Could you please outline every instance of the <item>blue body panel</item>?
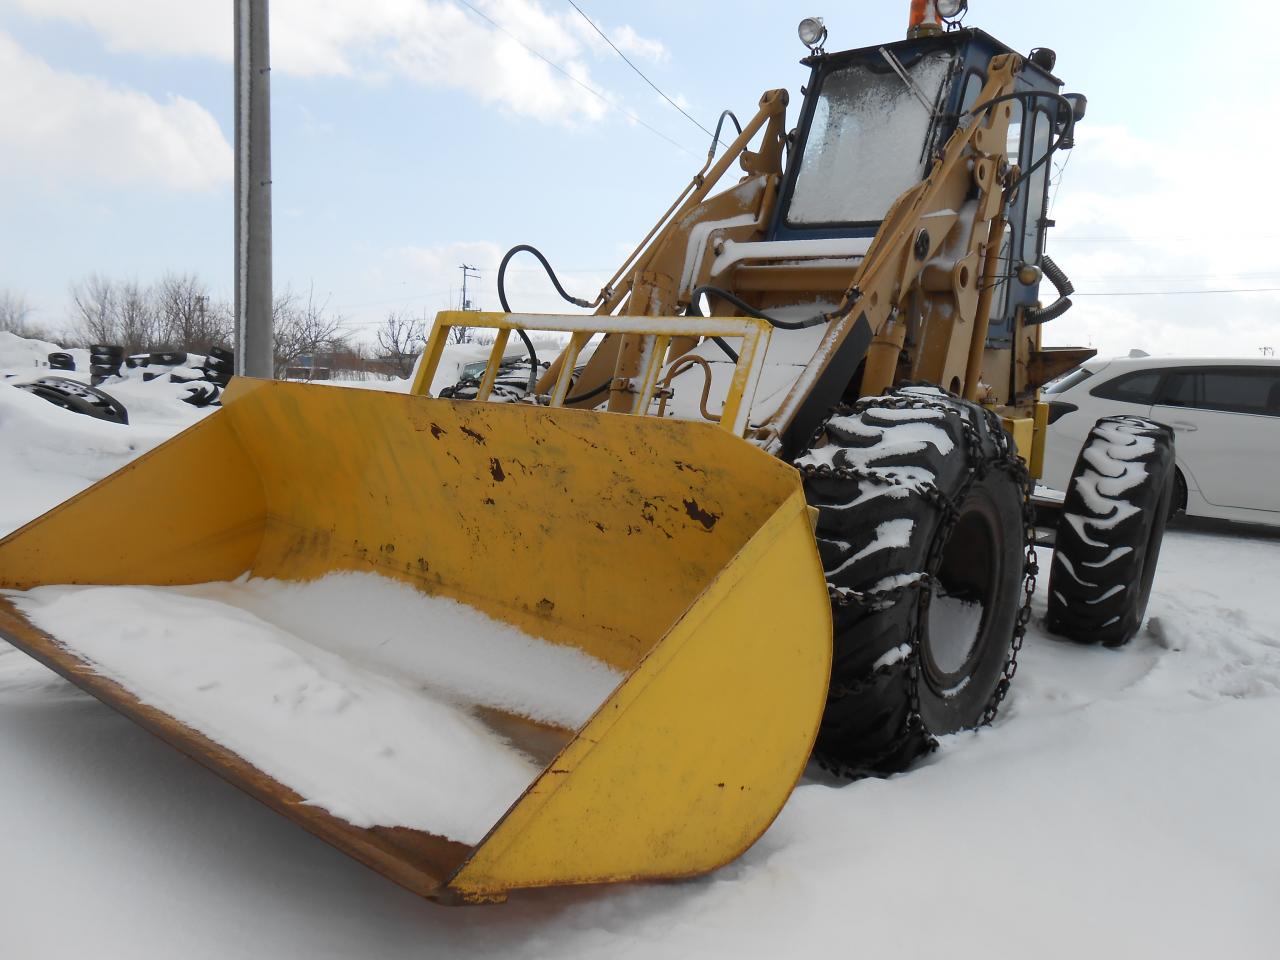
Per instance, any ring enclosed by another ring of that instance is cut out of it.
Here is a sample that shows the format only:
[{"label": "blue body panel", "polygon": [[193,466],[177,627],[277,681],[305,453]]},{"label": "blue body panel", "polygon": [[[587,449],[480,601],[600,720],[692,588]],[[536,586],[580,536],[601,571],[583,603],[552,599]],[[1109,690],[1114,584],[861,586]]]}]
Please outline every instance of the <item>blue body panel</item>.
[{"label": "blue body panel", "polygon": [[[880,221],[797,227],[785,222],[825,75],[860,61],[883,65],[882,46],[908,67],[923,55],[943,50],[953,57],[949,85],[942,97],[937,121],[929,135],[929,150],[939,151],[956,128],[961,110],[973,105],[968,101],[980,87],[992,58],[1013,51],[978,29],[964,29],[933,36],[838,53],[816,55],[803,61],[811,70],[773,224],[768,239],[787,240],[826,238],[875,237]],[[1013,323],[1017,308],[1036,304],[1039,285],[1027,286],[1017,282],[1017,268],[1027,262],[1038,266],[1044,250],[1045,232],[1052,223],[1045,218],[1049,163],[1024,183],[1007,212],[1009,223],[1007,237],[1010,253],[1004,260],[1003,289],[993,304],[988,340],[991,347],[1007,347],[1012,343]],[[1032,123],[1024,123],[1019,167],[1029,170],[1040,131],[1054,131],[1057,103],[1046,99],[1033,104]],[[1057,93],[1062,83],[1029,60],[1017,79],[1017,91],[1041,90]],[[885,197],[885,211],[896,197]]]}]

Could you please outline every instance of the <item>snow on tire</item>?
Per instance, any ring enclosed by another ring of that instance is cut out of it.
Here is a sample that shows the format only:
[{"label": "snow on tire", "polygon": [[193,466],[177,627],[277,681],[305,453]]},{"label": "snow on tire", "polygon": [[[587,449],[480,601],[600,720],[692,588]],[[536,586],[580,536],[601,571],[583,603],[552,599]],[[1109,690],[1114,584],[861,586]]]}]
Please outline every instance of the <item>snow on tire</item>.
[{"label": "snow on tire", "polygon": [[1125,416],[1100,419],[1093,427],[1078,457],[1063,505],[1050,574],[1047,625],[1052,632],[1082,642],[1118,646],[1128,642],[1137,631],[1145,613],[1175,486],[1174,443],[1171,428],[1144,418]]},{"label": "snow on tire", "polygon": [[1002,426],[988,411],[934,388],[906,388],[882,397],[865,399],[832,415],[796,466],[803,472],[808,502],[818,509],[817,537],[833,605],[833,670],[831,687],[814,754],[821,763],[846,775],[884,775],[901,770],[936,744],[932,736],[979,725],[991,716],[1005,673],[1021,604],[1025,559],[1025,473]]}]

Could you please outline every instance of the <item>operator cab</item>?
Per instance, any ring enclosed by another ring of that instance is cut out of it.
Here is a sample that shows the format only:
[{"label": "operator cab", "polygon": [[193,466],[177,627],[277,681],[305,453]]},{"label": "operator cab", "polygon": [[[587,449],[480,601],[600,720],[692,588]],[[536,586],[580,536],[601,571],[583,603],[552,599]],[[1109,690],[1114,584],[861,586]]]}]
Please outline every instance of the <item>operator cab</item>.
[{"label": "operator cab", "polygon": [[[965,28],[925,37],[830,54],[819,49],[801,62],[811,68],[797,128],[791,133],[791,150],[769,240],[872,239],[894,200],[929,174],[935,157],[980,95],[991,59],[1014,51],[979,29]],[[1051,163],[1043,163],[1028,177],[1010,206],[1001,257],[1006,278],[992,308],[987,345],[1000,349],[1011,345],[1014,315],[1019,306],[1034,307],[1038,298],[1040,269],[1023,273],[1035,283],[1019,282],[1021,266],[1041,267],[1046,229],[1053,223],[1044,217]],[[1014,101],[1009,144],[1010,160],[1026,171],[1043,158],[1066,119],[1059,116],[1059,100],[1030,97]],[[1063,83],[1051,74],[1052,54],[1047,51],[1027,61],[1017,80],[1016,92],[1042,91],[1057,94]]]}]

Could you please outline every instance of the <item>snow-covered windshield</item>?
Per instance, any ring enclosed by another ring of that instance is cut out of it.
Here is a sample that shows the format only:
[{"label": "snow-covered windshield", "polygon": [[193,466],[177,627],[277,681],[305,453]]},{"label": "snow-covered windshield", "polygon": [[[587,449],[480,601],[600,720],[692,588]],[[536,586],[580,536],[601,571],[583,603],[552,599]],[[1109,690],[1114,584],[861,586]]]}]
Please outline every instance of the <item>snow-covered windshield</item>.
[{"label": "snow-covered windshield", "polygon": [[952,56],[939,51],[920,58],[905,69],[918,89],[912,90],[887,62],[860,62],[828,74],[822,84],[787,216],[790,226],[877,221],[883,218],[893,200],[924,177],[928,160],[924,150],[933,111],[920,100],[938,104],[943,83],[947,82]]}]

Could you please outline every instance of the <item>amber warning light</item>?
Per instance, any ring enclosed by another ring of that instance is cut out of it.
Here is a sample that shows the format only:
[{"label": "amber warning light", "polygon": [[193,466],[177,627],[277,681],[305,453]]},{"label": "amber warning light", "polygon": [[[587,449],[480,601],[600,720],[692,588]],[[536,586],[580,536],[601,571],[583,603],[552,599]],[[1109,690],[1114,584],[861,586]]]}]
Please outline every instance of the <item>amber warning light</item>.
[{"label": "amber warning light", "polygon": [[912,0],[909,27],[907,35],[909,39],[934,35],[942,31],[944,22],[950,23],[963,16],[969,6],[967,0]]}]

